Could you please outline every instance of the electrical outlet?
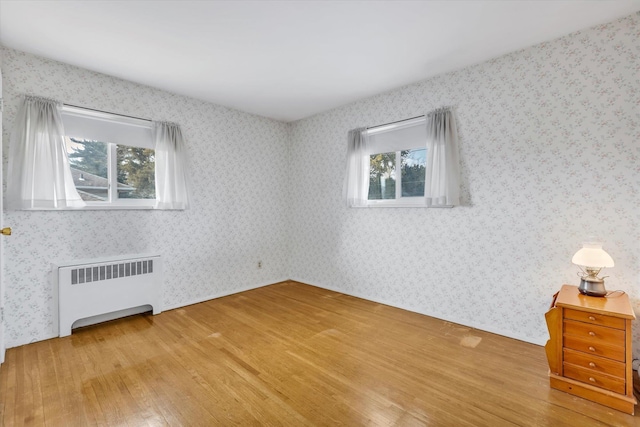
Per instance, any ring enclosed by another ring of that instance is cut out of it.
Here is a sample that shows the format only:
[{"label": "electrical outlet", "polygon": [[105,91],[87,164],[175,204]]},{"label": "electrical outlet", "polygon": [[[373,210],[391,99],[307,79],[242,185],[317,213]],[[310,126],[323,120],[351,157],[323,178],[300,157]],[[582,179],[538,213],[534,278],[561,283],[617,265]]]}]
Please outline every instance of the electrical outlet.
[{"label": "electrical outlet", "polygon": [[262,261],[258,261],[257,268],[260,269],[262,268]]}]

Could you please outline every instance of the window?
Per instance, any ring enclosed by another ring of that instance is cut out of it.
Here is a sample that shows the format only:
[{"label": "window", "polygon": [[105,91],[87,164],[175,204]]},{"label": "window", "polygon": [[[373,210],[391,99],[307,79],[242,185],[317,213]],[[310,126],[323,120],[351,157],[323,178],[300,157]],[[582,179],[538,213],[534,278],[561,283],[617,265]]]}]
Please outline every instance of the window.
[{"label": "window", "polygon": [[426,133],[425,118],[421,117],[392,124],[367,129],[367,140],[365,153],[368,158],[369,188],[367,202],[368,206],[415,206],[424,205],[426,162]]},{"label": "window", "polygon": [[152,123],[148,121],[75,107],[63,106],[62,115],[65,132],[65,139],[73,180],[79,194],[89,207],[101,207],[138,208],[153,207],[155,203],[155,152],[153,148]]}]

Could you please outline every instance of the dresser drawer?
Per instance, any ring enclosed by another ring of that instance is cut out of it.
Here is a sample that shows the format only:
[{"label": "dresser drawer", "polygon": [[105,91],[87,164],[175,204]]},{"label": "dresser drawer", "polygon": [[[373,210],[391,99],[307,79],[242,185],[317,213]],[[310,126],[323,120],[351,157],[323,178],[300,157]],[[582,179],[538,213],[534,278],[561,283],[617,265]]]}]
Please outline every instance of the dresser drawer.
[{"label": "dresser drawer", "polygon": [[565,348],[563,351],[564,362],[594,371],[623,379],[625,378],[625,364],[617,361]]},{"label": "dresser drawer", "polygon": [[563,339],[563,347],[573,349],[582,352],[623,362],[625,362],[625,346],[615,346],[602,343],[594,343],[593,341],[569,335],[565,335]]},{"label": "dresser drawer", "polygon": [[625,331],[617,329],[591,324],[570,320],[564,320],[564,331],[565,335],[571,335],[585,339],[586,339],[594,343],[625,343]]},{"label": "dresser drawer", "polygon": [[602,298],[583,295],[577,286],[565,285],[553,297],[550,309],[545,315],[549,332],[549,339],[545,346],[550,369],[549,376],[551,387],[633,415],[637,401],[633,392],[632,347],[632,322],[636,317],[627,293],[621,292]]},{"label": "dresser drawer", "polygon": [[621,394],[625,394],[625,383],[624,379],[613,377],[593,371],[593,370],[582,368],[565,362],[564,367],[564,376],[573,379]]},{"label": "dresser drawer", "polygon": [[564,311],[564,319],[571,319],[592,324],[624,330],[626,323],[625,319],[619,318],[577,310],[565,308]]}]

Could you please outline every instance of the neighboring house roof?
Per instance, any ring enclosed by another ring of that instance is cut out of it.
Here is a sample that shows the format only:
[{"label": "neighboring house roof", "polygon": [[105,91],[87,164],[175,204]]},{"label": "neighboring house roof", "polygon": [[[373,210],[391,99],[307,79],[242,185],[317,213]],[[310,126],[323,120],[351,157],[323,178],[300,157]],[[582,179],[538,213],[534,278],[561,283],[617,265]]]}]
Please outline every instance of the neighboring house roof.
[{"label": "neighboring house roof", "polygon": [[97,201],[102,202],[106,201],[106,197],[101,197],[97,195],[84,191],[77,189],[77,191],[81,197],[82,201]]},{"label": "neighboring house roof", "polygon": [[[106,178],[70,167],[74,184],[75,184],[77,191],[90,190],[108,190],[108,180]],[[118,192],[131,192],[135,190],[135,187],[134,187],[118,182]]]}]

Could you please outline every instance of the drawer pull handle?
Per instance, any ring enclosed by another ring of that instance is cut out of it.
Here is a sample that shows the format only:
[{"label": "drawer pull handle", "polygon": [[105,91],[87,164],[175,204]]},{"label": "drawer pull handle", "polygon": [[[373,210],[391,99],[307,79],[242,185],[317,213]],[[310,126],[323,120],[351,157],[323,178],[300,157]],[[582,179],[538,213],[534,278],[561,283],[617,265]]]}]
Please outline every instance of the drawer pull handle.
[{"label": "drawer pull handle", "polygon": [[593,316],[589,316],[588,319],[592,321],[594,321],[597,319]]},{"label": "drawer pull handle", "polygon": [[588,333],[590,336],[594,336],[597,334],[595,332],[591,331]]},{"label": "drawer pull handle", "polygon": [[589,350],[593,352],[597,351],[596,350],[593,346],[591,346],[587,348],[589,349]]},{"label": "drawer pull handle", "polygon": [[589,365],[591,368],[595,368],[596,366],[597,365],[593,362],[590,362]]},{"label": "drawer pull handle", "polygon": [[590,376],[589,381],[595,383],[596,381],[596,379],[592,377],[591,378]]}]

